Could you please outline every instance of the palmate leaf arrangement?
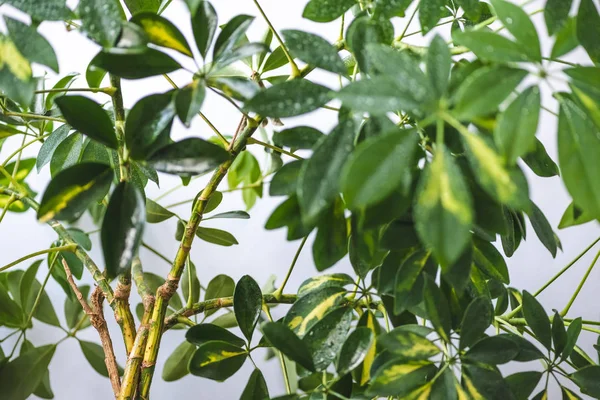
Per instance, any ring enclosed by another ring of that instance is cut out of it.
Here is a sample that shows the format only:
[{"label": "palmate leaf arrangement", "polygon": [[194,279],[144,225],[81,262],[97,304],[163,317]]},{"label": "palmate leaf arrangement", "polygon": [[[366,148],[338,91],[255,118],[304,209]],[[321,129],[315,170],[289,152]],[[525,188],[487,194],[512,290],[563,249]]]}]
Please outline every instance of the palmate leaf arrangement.
[{"label": "palmate leaf arrangement", "polygon": [[[599,360],[576,345],[582,330],[599,333],[596,323],[567,315],[592,268],[592,264],[562,311],[549,314],[535,297],[596,245],[597,239],[535,294],[509,287],[509,273],[504,256],[511,257],[526,236],[526,219],[541,242],[555,256],[561,244],[541,210],[530,200],[524,168],[543,178],[560,175],[573,200],[558,228],[582,224],[600,218],[600,68],[600,16],[593,0],[547,0],[518,5],[501,0],[379,0],[310,0],[302,13],[307,20],[340,23],[340,36],[336,41],[298,30],[276,31],[256,0],[257,11],[270,27],[265,37],[251,42],[245,34],[254,17],[241,14],[224,23],[208,1],[187,0],[194,38],[185,39],[176,24],[159,15],[169,4],[154,0],[101,1],[81,0],[73,11],[61,0],[7,0],[32,18],[29,24],[5,17],[6,31],[0,37],[1,140],[22,142],[0,165],[1,219],[7,213],[34,212],[59,235],[51,246],[0,268],[0,324],[9,332],[0,349],[0,384],[3,399],[52,398],[48,366],[59,343],[37,346],[25,339],[35,320],[63,329],[69,338],[91,325],[98,331],[101,345],[76,339],[95,370],[109,377],[116,399],[148,398],[162,338],[169,329],[187,329],[186,339],[166,361],[162,377],[169,382],[189,374],[223,382],[235,374],[257,349],[265,348],[281,362],[287,394],[271,393],[260,370],[256,368],[240,391],[242,399],[505,399],[549,398],[548,382],[556,381],[561,388],[552,395],[575,400],[581,393],[600,399]],[[228,232],[199,225],[208,218],[249,218],[247,212],[217,210],[223,195],[218,189],[225,178],[251,208],[266,186],[270,195],[284,198],[265,223],[266,229],[287,228],[287,239],[301,243],[287,274],[278,287],[261,287],[248,274],[237,281],[219,274],[204,288],[189,255],[195,237],[224,247],[238,243]],[[48,90],[43,79],[32,75],[31,63],[59,72],[54,50],[36,29],[44,21],[63,21],[66,27],[103,47],[86,68],[85,81],[72,74],[63,76]],[[144,272],[138,253],[145,223],[176,223],[179,246],[167,278]],[[147,181],[158,182],[158,172],[179,175],[186,186],[194,175],[210,175],[185,219],[144,195]],[[223,136],[200,110],[207,91],[227,99],[240,122],[237,132]],[[124,109],[120,80],[153,77],[170,80],[175,89],[141,98],[129,111]],[[306,280],[295,294],[284,293],[284,287],[309,236],[317,275]],[[326,134],[309,126],[281,126],[281,121],[325,107],[337,113],[338,124]],[[558,131],[558,167],[535,136],[541,111],[552,113]],[[187,126],[198,114],[217,136],[173,141],[169,134],[175,118]],[[117,363],[112,344],[102,307],[104,300],[115,312],[127,353],[122,369]],[[104,260],[91,260],[89,235],[73,225],[87,211],[99,227]],[[63,328],[45,289],[50,277],[67,292]],[[27,175],[49,164],[52,179],[40,196],[27,184]],[[183,68],[176,58],[199,66],[185,87],[177,88],[167,74]],[[531,15],[541,13],[554,43],[545,57]],[[407,37],[438,28],[451,36],[450,42],[432,33],[427,48],[408,44]],[[348,255],[355,275],[322,273]],[[581,47],[592,61],[583,66],[560,58]],[[497,365],[529,361],[530,370],[506,375]],[[541,105],[540,87],[552,90],[558,114]],[[264,146],[270,164],[262,169],[248,145]],[[133,317],[129,299],[133,284],[143,299]],[[329,73],[326,87],[309,80],[315,68]],[[274,321],[269,308],[288,303],[284,318]],[[40,259],[22,271],[15,266],[40,255],[47,257],[47,270]],[[86,268],[95,281],[95,289],[78,283]],[[37,158],[21,158],[24,148],[40,145]],[[421,31],[407,32],[408,25],[418,15]],[[557,79],[566,91],[552,89]],[[245,62],[252,73],[238,71]]]}]

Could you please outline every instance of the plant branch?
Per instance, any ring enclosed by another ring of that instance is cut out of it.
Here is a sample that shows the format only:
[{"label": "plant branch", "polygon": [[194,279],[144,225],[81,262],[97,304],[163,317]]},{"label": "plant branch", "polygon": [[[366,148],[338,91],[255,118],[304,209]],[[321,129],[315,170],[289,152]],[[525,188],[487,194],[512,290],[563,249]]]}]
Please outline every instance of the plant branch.
[{"label": "plant branch", "polygon": [[66,261],[63,258],[62,263],[66,273],[67,281],[75,293],[84,311],[88,316],[92,325],[98,331],[105,356],[105,362],[115,397],[117,397],[120,391],[120,381],[117,362],[115,356],[109,331],[103,315],[102,308],[103,294],[99,287],[95,289],[92,295],[92,302],[93,310],[87,302],[74,281],[72,274]]},{"label": "plant branch", "polygon": [[125,125],[125,114],[121,87],[120,78],[111,74],[109,75],[111,84],[114,90],[112,97],[112,101],[115,119],[115,128],[119,149],[118,153],[119,163],[119,169],[121,181],[125,181],[128,180],[129,165],[128,164],[128,153],[125,144],[125,137],[124,133]]},{"label": "plant branch", "polygon": [[249,144],[255,144],[263,146],[263,147],[268,148],[276,152],[289,156],[298,160],[303,160],[304,158],[297,155],[284,149],[259,140],[254,138],[249,138],[248,143]]},{"label": "plant branch", "polygon": [[0,272],[8,269],[22,262],[34,257],[45,254],[62,251],[75,252],[78,246],[77,244],[70,244],[63,246],[55,247],[48,249],[41,250],[27,255],[20,258],[0,268]]},{"label": "plant branch", "polygon": [[290,277],[296,264],[300,254],[308,238],[307,234],[302,240],[295,254],[291,264],[285,277],[281,285],[273,294],[278,300],[282,295],[284,289],[287,284]]},{"label": "plant branch", "polygon": [[22,151],[29,146],[34,143],[44,139],[50,135],[51,135],[51,133],[47,133],[32,140],[24,144],[17,149],[6,158],[2,165],[2,167],[6,167],[6,166],[11,159]]},{"label": "plant branch", "polygon": [[103,93],[111,96],[116,92],[116,87],[104,87],[102,88],[69,88],[51,89],[37,90],[34,92],[35,94],[52,93],[79,92]]},{"label": "plant branch", "polygon": [[126,355],[130,353],[133,347],[136,334],[135,322],[131,310],[129,300],[131,289],[131,269],[119,275],[117,284],[114,296],[116,307],[114,312],[115,318],[121,329],[123,336],[126,351]]},{"label": "plant branch", "polygon": [[279,35],[260,5],[257,0],[253,0],[260,13],[269,27],[274,36],[275,36],[281,47],[281,48],[289,62],[292,69],[291,76],[295,78],[301,75],[300,71],[293,58],[290,54],[288,49],[284,42]]},{"label": "plant branch", "polygon": [[596,263],[600,257],[600,250],[594,258],[583,277],[574,293],[565,307],[560,314],[562,316],[566,315],[570,309],[573,303],[581,291],[583,287],[594,267]]},{"label": "plant branch", "polygon": [[25,113],[15,112],[5,111],[2,113],[6,116],[18,117],[26,119],[34,119],[50,121],[56,122],[67,123],[64,119],[37,114],[29,113]]}]

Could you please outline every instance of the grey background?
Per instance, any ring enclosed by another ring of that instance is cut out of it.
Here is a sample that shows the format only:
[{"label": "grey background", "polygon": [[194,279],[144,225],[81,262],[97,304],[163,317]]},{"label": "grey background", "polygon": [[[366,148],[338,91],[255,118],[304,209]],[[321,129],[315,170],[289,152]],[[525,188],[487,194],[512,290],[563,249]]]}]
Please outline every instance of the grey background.
[{"label": "grey background", "polygon": [[[208,221],[206,225],[228,230],[236,236],[240,244],[230,249],[195,240],[191,255],[204,286],[218,273],[228,274],[236,280],[244,274],[250,274],[261,284],[265,283],[271,274],[277,274],[279,283],[286,271],[299,243],[285,241],[285,230],[265,231],[263,227],[271,211],[283,200],[265,197],[251,211],[251,219],[246,221],[234,220]],[[564,250],[554,260],[539,242],[528,224],[528,239],[508,262],[512,280],[511,285],[517,288],[535,291],[598,236],[600,232],[595,222],[558,232]],[[71,338],[60,345],[51,364],[51,383],[57,399],[106,399],[112,396],[109,382],[94,371],[84,358],[76,341]],[[249,361],[235,376],[223,384],[191,376],[173,383],[165,383],[160,377],[162,365],[170,353],[183,339],[183,331],[169,331],[163,338],[152,393],[154,399],[175,398],[187,399],[202,398],[227,399],[238,398],[252,369]],[[25,216],[9,213],[0,226],[1,250],[0,261],[2,265],[33,251],[47,248],[57,235],[47,226],[38,224],[33,213],[29,211]],[[60,62],[61,76],[72,71],[82,73],[99,48],[77,32],[67,32],[63,24],[44,22],[40,30],[53,44]],[[263,0],[261,4],[277,29],[298,28],[316,32],[332,41],[338,38],[339,22],[318,24],[302,19],[301,14],[306,1],[285,1]],[[556,227],[564,210],[569,203],[569,197],[559,177],[540,178],[528,173],[532,198],[546,214],[552,225]],[[559,281],[539,296],[547,310],[562,309],[595,254],[591,251]],[[213,2],[222,24],[241,12],[257,16],[249,32],[250,39],[259,40],[266,27],[251,0],[223,0]],[[237,113],[229,103],[209,94],[202,110],[223,134],[233,134],[239,119]],[[600,268],[592,273],[569,315],[598,321],[597,296]],[[174,240],[175,220],[156,225],[147,225],[143,239],[171,259],[179,244]],[[126,107],[130,107],[144,95],[170,90],[170,86],[164,79],[159,77],[123,83]],[[288,286],[288,291],[294,291],[304,279],[315,274],[310,248],[311,238],[300,257]],[[556,117],[543,111],[537,134],[556,161]],[[321,110],[302,117],[285,120],[286,125],[308,124],[326,132],[334,124],[335,112]],[[285,393],[277,361],[264,362],[259,350],[254,357],[266,377],[272,395]],[[35,328],[26,335],[36,346],[54,342],[65,336],[61,330],[36,321]],[[193,45],[188,13],[182,0],[174,0],[164,16],[175,22]],[[209,137],[212,131],[197,117],[188,131],[177,122],[172,132],[175,138],[194,136]],[[160,201],[164,205],[191,198],[202,188],[207,178],[202,178]],[[165,276],[170,266],[143,248],[141,254],[145,270]],[[107,320],[113,333],[116,354],[122,366],[125,362],[124,348],[109,308],[106,307]],[[64,322],[63,311],[64,293],[52,280],[47,288],[60,319]],[[226,195],[219,211],[244,209],[240,192],[234,192]],[[48,166],[38,175],[32,173],[28,181],[33,189],[42,192],[49,179]],[[552,43],[548,38],[541,13],[533,17],[543,42],[543,54],[549,54]],[[311,77],[333,88],[339,87],[338,79],[332,75],[317,72]],[[540,84],[545,106],[556,111],[557,107],[546,84]],[[91,255],[101,266],[102,262],[98,235],[94,234]],[[596,334],[583,333],[584,348],[592,355]],[[161,174],[160,184],[163,191],[178,184],[178,180]],[[98,342],[97,334],[91,327],[77,334],[81,339]],[[27,20],[26,16],[7,6],[1,6],[0,14]],[[17,139],[5,144],[0,154],[1,161],[17,147]],[[346,257],[327,272],[350,271],[351,267]],[[186,71],[172,74],[178,84],[187,84],[192,76]],[[568,55],[571,61],[588,63],[589,59],[582,51]],[[409,37],[409,43],[426,44],[431,38],[430,34],[424,40],[417,35]],[[544,6],[545,1],[537,0],[526,7],[530,13]],[[153,199],[162,191],[150,182],[147,195]],[[184,219],[189,215],[189,204],[175,209]],[[261,148],[252,148],[263,166],[266,156]],[[184,65],[194,70],[193,62],[172,53]],[[94,229],[89,219],[84,218],[80,225],[84,229]],[[9,340],[1,345],[5,351],[10,351],[13,341]],[[563,82],[555,79],[551,82],[556,89],[564,87]],[[48,75],[49,88],[57,79],[51,71]],[[33,146],[24,153],[34,157],[38,149]],[[72,87],[86,87],[82,76]],[[407,32],[419,31],[418,23],[414,22]],[[407,22],[401,20],[397,27],[397,35]],[[37,279],[43,279],[46,270],[42,266]],[[508,367],[514,371],[527,367],[522,365]],[[106,96],[96,95],[97,101],[107,101]],[[84,274],[83,282],[92,283],[88,274]],[[555,64],[548,69],[556,72],[561,65]],[[0,328],[0,337],[6,336],[6,328]],[[282,314],[284,307],[274,309],[275,314]],[[133,305],[140,299],[134,294]],[[528,84],[539,84],[533,78]]]}]

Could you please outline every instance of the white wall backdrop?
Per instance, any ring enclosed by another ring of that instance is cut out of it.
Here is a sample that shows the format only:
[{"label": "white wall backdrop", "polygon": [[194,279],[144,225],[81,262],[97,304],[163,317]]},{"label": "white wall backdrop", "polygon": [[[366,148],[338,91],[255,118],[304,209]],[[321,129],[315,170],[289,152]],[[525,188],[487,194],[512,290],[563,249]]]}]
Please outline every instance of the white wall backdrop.
[{"label": "white wall backdrop", "polygon": [[[209,221],[206,225],[228,230],[236,236],[240,244],[227,249],[196,240],[191,254],[203,285],[218,273],[228,274],[236,280],[244,274],[250,274],[262,285],[272,273],[283,278],[299,242],[286,242],[284,230],[267,231],[263,228],[266,220],[276,205],[283,200],[265,197],[252,209],[250,220],[225,220]],[[558,232],[564,250],[554,260],[535,237],[532,228],[528,225],[528,239],[508,262],[512,280],[511,285],[517,288],[535,291],[597,237],[600,233],[596,222]],[[109,399],[112,395],[109,381],[96,373],[83,357],[76,340],[68,339],[59,346],[51,364],[51,381],[56,399]],[[238,399],[252,369],[250,361],[232,378],[223,384],[191,376],[172,383],[161,381],[161,366],[172,351],[183,339],[183,331],[168,331],[163,340],[151,395],[155,399]],[[0,266],[33,251],[47,248],[57,235],[47,226],[37,223],[33,211],[24,216],[9,213],[0,226]],[[71,72],[84,73],[88,63],[98,50],[97,46],[77,32],[68,32],[63,24],[44,22],[40,29],[56,49],[62,75]],[[339,23],[318,24],[302,19],[301,14],[306,1],[262,0],[261,4],[277,29],[299,28],[316,32],[332,41],[338,39]],[[529,173],[528,178],[533,199],[546,214],[555,228],[570,200],[559,177],[541,178]],[[564,306],[594,255],[593,250],[567,273],[565,279],[550,287],[539,297],[548,311]],[[221,24],[240,12],[257,16],[249,32],[250,38],[259,39],[267,28],[251,0],[213,0]],[[572,309],[571,315],[593,320],[600,319],[597,292],[600,288],[600,267],[593,272]],[[209,95],[202,110],[223,133],[232,134],[238,122],[238,114],[232,106],[218,97]],[[157,225],[148,225],[143,240],[169,257],[173,257],[178,245],[174,238],[175,220]],[[158,77],[123,83],[125,107],[130,107],[144,95],[170,90],[170,86],[164,79]],[[553,115],[543,112],[538,133],[552,158],[556,160],[556,121]],[[286,125],[307,124],[326,131],[334,124],[335,113],[325,110],[285,121]],[[300,257],[288,287],[292,292],[308,276],[316,273],[308,245]],[[163,15],[175,23],[193,43],[187,9],[182,0],[175,0]],[[65,336],[61,330],[36,321],[36,328],[28,332],[27,338],[37,345],[55,342]],[[277,361],[262,362],[262,355],[254,358],[259,362],[273,395],[285,393]],[[201,189],[206,182],[206,178],[193,181],[189,187],[177,191],[160,202],[164,205],[191,198]],[[176,124],[173,130],[174,137],[201,136],[207,139],[211,134],[209,128],[197,117],[189,130]],[[169,265],[143,248],[141,254],[145,270],[166,276]],[[124,348],[109,308],[105,307],[107,320],[114,335],[115,350],[121,366],[125,363]],[[179,180],[161,174],[159,188],[151,182],[148,186],[148,197],[153,198],[163,191],[178,184]],[[62,322],[65,293],[53,282],[47,289]],[[219,210],[245,209],[240,193],[234,192],[226,195]],[[37,177],[34,172],[28,181],[34,190],[42,192],[50,178],[47,166]],[[553,44],[548,38],[541,13],[534,16],[546,55]],[[312,77],[333,88],[337,87],[339,81],[332,75],[315,73]],[[0,6],[0,14],[26,20],[26,16],[7,6]],[[96,330],[89,328],[77,334],[81,339],[98,342]],[[102,264],[98,235],[94,233],[92,257]],[[554,111],[558,108],[542,84],[543,104]],[[594,355],[595,335],[584,334],[586,351]],[[0,154],[2,160],[19,145],[13,140],[5,144]],[[172,74],[178,84],[187,84],[192,77],[186,72]],[[351,268],[347,256],[330,271],[347,271]],[[545,0],[536,0],[527,5],[527,10],[531,12],[544,6]],[[590,62],[584,53],[572,53],[570,58],[583,63]],[[189,215],[189,204],[175,209],[184,219]],[[90,231],[94,227],[85,217],[79,226]],[[409,38],[416,44],[429,42],[416,35]],[[254,151],[262,163],[265,153],[257,147]],[[85,87],[85,80],[82,76],[72,87]],[[25,155],[34,156],[37,149],[29,148]],[[48,76],[49,85],[57,80],[51,72]],[[9,339],[2,347],[9,350],[13,342]],[[84,273],[83,281],[92,284],[91,278]],[[407,32],[419,31],[417,22]],[[38,278],[42,278],[47,269],[41,267]],[[6,328],[0,328],[0,338],[6,335]],[[277,307],[274,312],[281,313],[284,307]],[[173,53],[180,62],[190,64]],[[139,301],[135,293],[133,305]],[[107,101],[99,95],[97,101]]]}]

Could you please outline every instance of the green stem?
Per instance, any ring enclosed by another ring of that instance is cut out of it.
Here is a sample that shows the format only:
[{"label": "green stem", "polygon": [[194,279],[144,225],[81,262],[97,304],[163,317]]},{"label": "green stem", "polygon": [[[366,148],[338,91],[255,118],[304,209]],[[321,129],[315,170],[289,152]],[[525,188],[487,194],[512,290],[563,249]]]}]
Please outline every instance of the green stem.
[{"label": "green stem", "polygon": [[293,58],[290,54],[285,44],[272,24],[260,5],[257,0],[253,0],[260,13],[279,43],[292,69],[291,77],[300,77],[300,71]]},{"label": "green stem", "polygon": [[24,326],[25,328],[28,326],[32,319],[46,286],[49,279],[51,275],[51,273],[54,267],[55,262],[52,262],[50,266],[43,282],[40,288],[34,301],[33,305],[29,314],[26,322]]},{"label": "green stem", "polygon": [[[291,394],[292,392],[289,378],[289,374],[287,370],[287,366],[285,361],[284,356],[279,350],[277,352],[281,367],[287,394]],[[270,312],[268,305],[263,303],[263,309],[269,321],[273,323],[273,319]]]},{"label": "green stem", "polygon": [[291,264],[283,281],[281,285],[273,294],[278,300],[281,296],[285,287],[286,286],[296,264],[300,254],[308,238],[307,234],[302,240],[294,256]]},{"label": "green stem", "polygon": [[576,290],[573,294],[571,298],[561,313],[560,312],[561,316],[565,316],[567,314],[573,303],[579,294],[588,278],[594,267],[597,261],[600,256],[600,250],[596,255],[583,277],[578,286]]},{"label": "green stem", "polygon": [[556,58],[542,57],[542,59],[547,61],[554,62],[570,66],[575,67],[579,67],[580,65],[581,64],[574,63],[560,59]]},{"label": "green stem", "polygon": [[399,37],[395,39],[395,42],[401,42],[404,37],[405,37],[406,33],[418,11],[419,7],[417,6],[411,15],[407,23]]},{"label": "green stem", "polygon": [[125,143],[125,115],[120,78],[110,74],[109,76],[112,87],[114,90],[112,97],[112,101],[115,119],[115,127],[119,150],[118,152],[119,164],[119,169],[121,181],[127,181],[129,178],[129,173],[128,152]]},{"label": "green stem", "polygon": [[6,167],[6,166],[11,159],[26,148],[32,144],[39,141],[44,139],[50,135],[51,135],[51,133],[47,133],[47,134],[37,137],[34,139],[24,144],[17,149],[6,158],[2,165],[2,167]]},{"label": "green stem", "polygon": [[68,244],[68,245],[41,250],[27,255],[20,258],[0,268],[0,272],[4,271],[22,262],[34,257],[45,254],[56,252],[65,251],[74,252],[78,248],[78,244]]},{"label": "green stem", "polygon": [[146,243],[144,242],[142,242],[142,246],[154,254],[158,257],[165,261],[167,264],[171,265],[172,261],[173,260],[171,260]]},{"label": "green stem", "polygon": [[64,119],[42,115],[29,113],[25,113],[13,112],[5,111],[3,114],[6,116],[21,117],[19,118],[29,119],[33,119],[51,121],[64,123],[66,122]]},{"label": "green stem", "polygon": [[111,96],[115,93],[116,89],[113,87],[105,87],[101,88],[69,88],[51,89],[37,90],[33,93],[39,94],[48,93],[55,93],[76,92],[84,92],[99,93],[103,93]]},{"label": "green stem", "polygon": [[297,155],[281,148],[262,141],[253,138],[249,138],[248,143],[249,144],[257,144],[270,149],[276,152],[289,156],[298,160],[303,160],[304,158]]},{"label": "green stem", "polygon": [[[549,286],[554,282],[568,270],[599,242],[600,242],[600,237],[598,237],[570,262],[564,267],[548,281],[539,289],[534,293],[534,297],[537,296],[545,290]],[[514,310],[502,317],[504,318],[509,319],[515,315],[522,309],[522,305],[518,305]]]},{"label": "green stem", "polygon": [[441,117],[437,119],[436,128],[436,143],[437,147],[443,147],[444,143],[444,121]]}]

